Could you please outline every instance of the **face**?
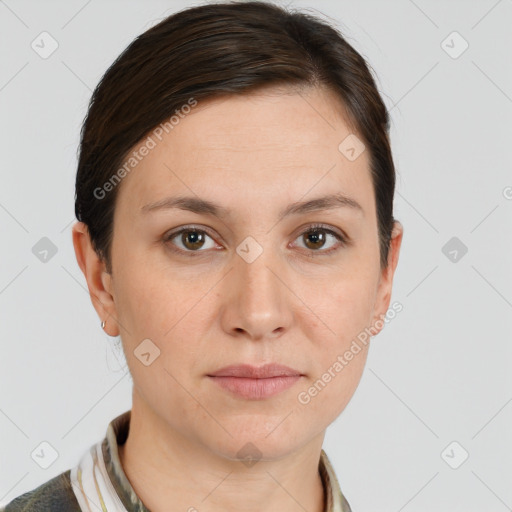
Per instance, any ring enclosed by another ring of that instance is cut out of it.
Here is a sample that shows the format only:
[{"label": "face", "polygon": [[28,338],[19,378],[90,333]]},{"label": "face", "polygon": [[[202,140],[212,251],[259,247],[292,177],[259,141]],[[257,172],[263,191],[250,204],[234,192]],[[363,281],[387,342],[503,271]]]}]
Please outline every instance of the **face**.
[{"label": "face", "polygon": [[[395,230],[388,269],[380,269],[376,208],[367,150],[352,161],[339,150],[340,143],[353,132],[345,122],[336,98],[326,90],[313,89],[299,94],[273,90],[200,103],[168,133],[160,134],[155,146],[121,182],[115,210],[111,276],[104,273],[96,280],[98,301],[93,301],[101,319],[108,318],[106,331],[113,336],[120,334],[134,385],[134,395],[172,431],[225,457],[232,458],[250,441],[266,458],[279,458],[318,438],[345,408],[360,381],[369,345],[359,341],[357,353],[353,341],[386,313],[402,233]],[[210,376],[231,364],[260,366],[273,362],[291,368],[297,376],[254,380]],[[166,207],[161,202],[179,196],[194,199]],[[87,279],[95,286],[92,272]],[[330,201],[315,201],[329,195]]]}]

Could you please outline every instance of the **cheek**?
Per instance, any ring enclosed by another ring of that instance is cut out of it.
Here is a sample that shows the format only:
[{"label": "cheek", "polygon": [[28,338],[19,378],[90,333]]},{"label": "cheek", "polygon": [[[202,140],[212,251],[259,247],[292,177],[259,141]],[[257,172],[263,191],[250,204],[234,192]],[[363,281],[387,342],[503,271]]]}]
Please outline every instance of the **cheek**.
[{"label": "cheek", "polygon": [[196,290],[194,286],[189,286],[176,275],[170,273],[169,268],[160,268],[146,260],[145,264],[131,260],[125,260],[121,271],[117,273],[116,299],[116,309],[120,321],[126,328],[122,334],[134,343],[145,338],[153,338],[163,343],[187,313],[204,293],[204,289]]},{"label": "cheek", "polygon": [[298,400],[306,409],[310,409],[307,414],[317,411],[324,415],[329,410],[333,420],[348,403],[359,383],[365,364],[369,347],[370,337],[367,330],[370,326],[376,298],[377,275],[366,272],[355,272],[338,279],[335,287],[324,287],[324,292],[311,297],[309,305],[315,316],[310,311],[309,338],[314,341],[311,356],[313,373],[307,384],[309,388],[302,388],[305,393],[303,401]]},{"label": "cheek", "polygon": [[344,352],[335,355],[324,368],[308,382],[308,386],[301,389],[297,396],[297,403],[304,415],[312,419],[317,418],[321,423],[320,428],[324,428],[333,422],[346,407],[357,389],[362,375],[368,352],[368,345],[360,344],[358,354],[352,354],[350,361],[343,357]]},{"label": "cheek", "polygon": [[[190,377],[189,372],[197,363],[205,358],[204,347],[196,341],[201,338],[201,328],[207,321],[204,313],[214,311],[214,306],[205,294],[211,285],[206,286],[205,281],[181,276],[163,269],[137,265],[127,266],[123,274],[118,276],[121,284],[116,287],[116,305],[119,321],[122,325],[121,332],[126,359],[133,376],[134,384],[138,384],[141,389],[156,390],[162,399],[170,389],[179,389],[177,382],[184,382]],[[146,345],[151,359],[157,354],[150,366],[144,366],[138,357],[142,352],[142,347]],[[148,338],[154,345],[146,341],[141,343]],[[159,399],[153,396],[150,401]]]},{"label": "cheek", "polygon": [[361,332],[371,324],[375,305],[378,277],[375,273],[361,272],[354,270],[341,275],[313,288],[306,285],[303,289],[302,296],[307,297],[307,316],[311,319],[307,324],[310,330],[309,335],[311,340],[320,340],[318,344],[322,346],[324,356],[331,356],[338,351],[343,350],[346,345]]}]

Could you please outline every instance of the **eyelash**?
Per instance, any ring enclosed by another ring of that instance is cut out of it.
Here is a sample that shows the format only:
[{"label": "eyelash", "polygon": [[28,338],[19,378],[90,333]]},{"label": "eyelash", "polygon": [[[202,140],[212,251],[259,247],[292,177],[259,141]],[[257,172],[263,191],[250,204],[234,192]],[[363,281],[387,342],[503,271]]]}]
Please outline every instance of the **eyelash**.
[{"label": "eyelash", "polygon": [[[346,246],[348,242],[347,238],[321,224],[313,224],[299,234],[297,238],[304,235],[318,231],[322,231],[335,237],[339,241],[340,245],[336,247],[326,250],[317,250],[305,249],[308,257],[326,256],[338,251],[342,247]],[[171,242],[173,238],[178,236],[184,232],[199,232],[207,234],[210,238],[214,238],[207,230],[194,226],[189,225],[172,232],[164,237],[164,243]],[[190,257],[197,257],[202,255],[201,253],[207,252],[205,250],[191,251],[186,251],[178,248],[171,243],[170,250],[176,253]]]}]

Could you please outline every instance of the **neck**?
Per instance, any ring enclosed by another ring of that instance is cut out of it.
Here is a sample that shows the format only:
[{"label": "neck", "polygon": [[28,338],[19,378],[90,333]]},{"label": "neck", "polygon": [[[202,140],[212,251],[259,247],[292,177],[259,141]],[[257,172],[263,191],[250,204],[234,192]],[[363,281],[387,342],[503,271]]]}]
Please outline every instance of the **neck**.
[{"label": "neck", "polygon": [[240,512],[257,512],[264,510],[287,512],[325,512],[325,499],[323,485],[318,468],[324,433],[313,439],[310,443],[288,455],[277,460],[261,460],[249,466],[222,456],[197,442],[181,435],[147,409],[141,412],[134,401],[132,409],[129,433],[125,444],[119,446],[120,462],[127,477],[139,498],[151,512],[163,512],[169,510],[169,503],[173,503],[173,509],[194,512],[223,512],[228,509]]}]

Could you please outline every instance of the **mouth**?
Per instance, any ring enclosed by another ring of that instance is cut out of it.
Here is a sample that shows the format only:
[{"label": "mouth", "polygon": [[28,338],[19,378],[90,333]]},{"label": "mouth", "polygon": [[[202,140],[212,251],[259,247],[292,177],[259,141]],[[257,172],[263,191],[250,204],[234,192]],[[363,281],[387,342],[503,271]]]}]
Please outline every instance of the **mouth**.
[{"label": "mouth", "polygon": [[252,400],[259,400],[271,397],[285,391],[291,387],[304,376],[301,372],[292,368],[282,365],[272,363],[258,367],[246,364],[229,366],[207,375],[210,379],[223,389],[239,397]]}]

